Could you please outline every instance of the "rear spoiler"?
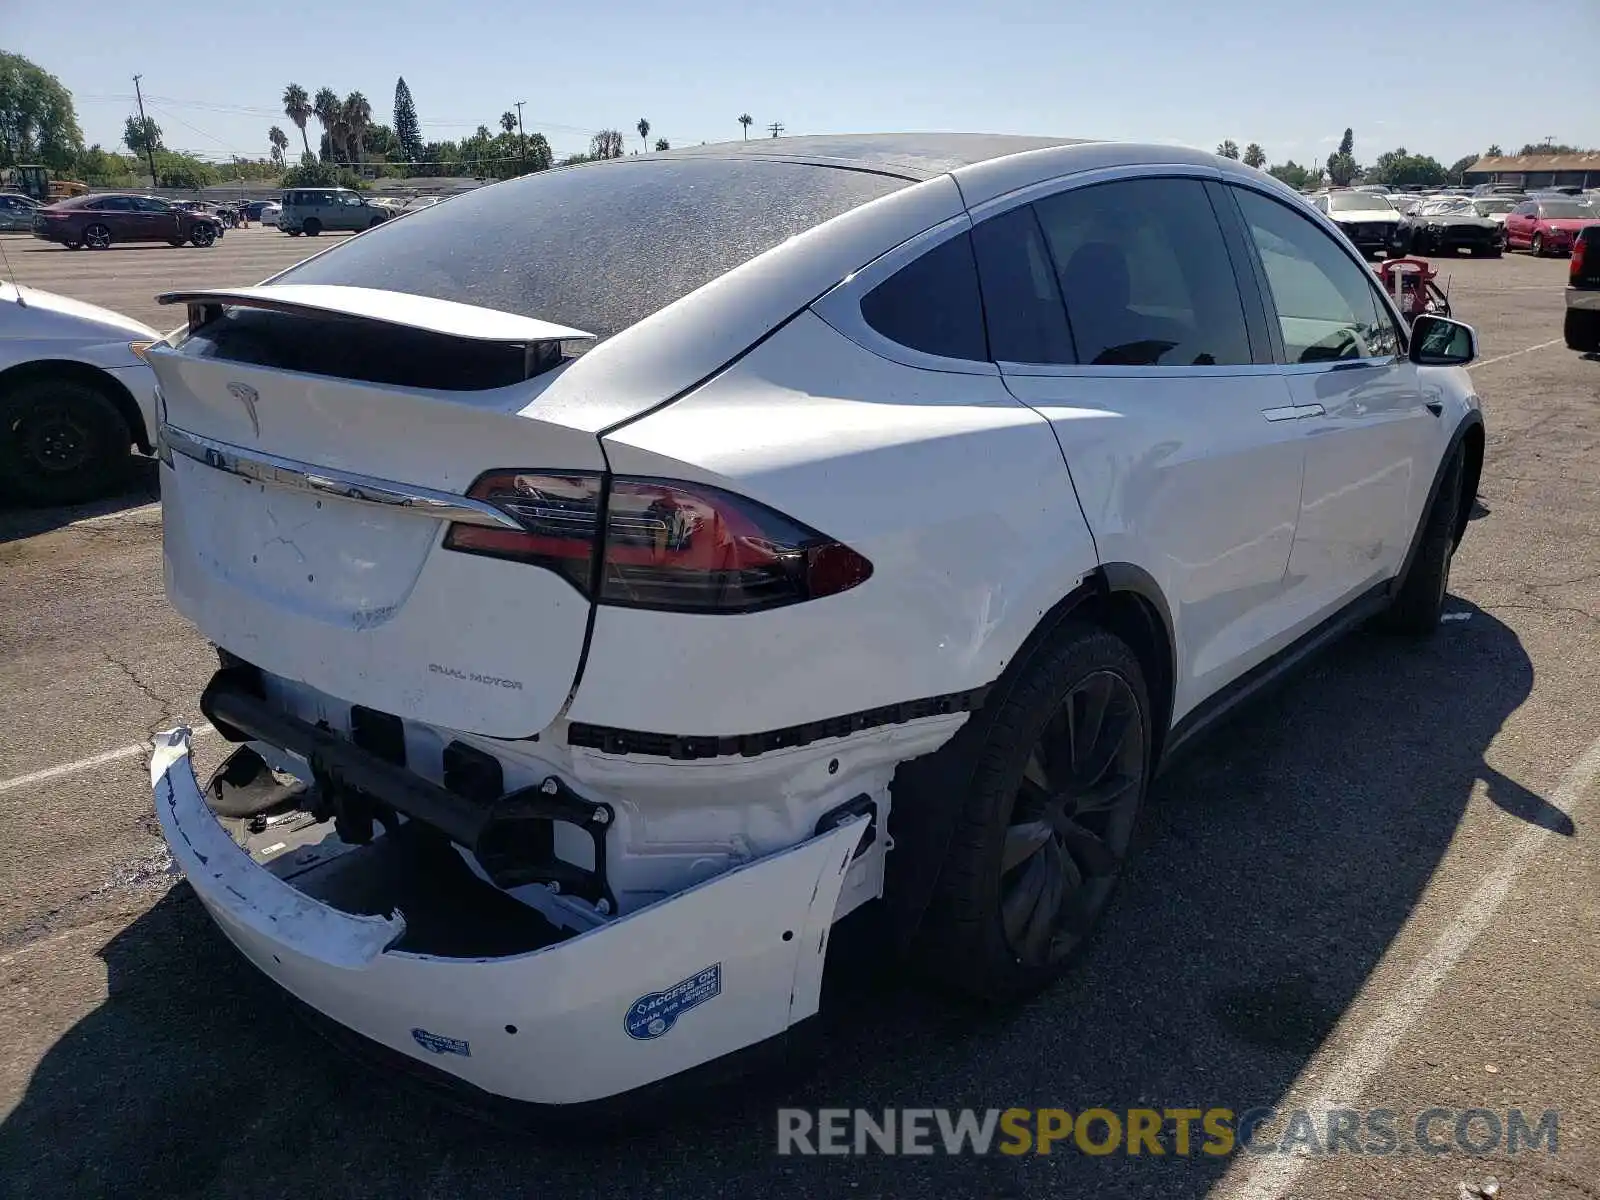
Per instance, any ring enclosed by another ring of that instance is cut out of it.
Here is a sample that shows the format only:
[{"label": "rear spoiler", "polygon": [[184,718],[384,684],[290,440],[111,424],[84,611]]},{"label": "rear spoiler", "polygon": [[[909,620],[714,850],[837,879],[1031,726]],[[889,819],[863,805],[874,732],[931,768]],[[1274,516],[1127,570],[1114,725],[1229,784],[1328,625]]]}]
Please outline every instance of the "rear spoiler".
[{"label": "rear spoiler", "polygon": [[508,344],[530,344],[593,339],[595,335],[549,322],[480,306],[386,290],[338,285],[285,283],[236,288],[177,291],[160,294],[157,299],[160,304],[187,304],[190,330],[195,329],[224,306],[253,308],[304,316],[319,316],[333,319],[373,321],[473,341]]}]

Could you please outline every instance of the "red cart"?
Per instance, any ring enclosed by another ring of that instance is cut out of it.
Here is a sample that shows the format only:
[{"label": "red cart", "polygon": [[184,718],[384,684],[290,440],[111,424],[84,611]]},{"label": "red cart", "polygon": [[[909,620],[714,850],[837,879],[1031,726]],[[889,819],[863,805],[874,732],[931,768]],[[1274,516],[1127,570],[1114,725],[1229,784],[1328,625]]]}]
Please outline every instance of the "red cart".
[{"label": "red cart", "polygon": [[1413,257],[1388,258],[1376,267],[1383,287],[1394,300],[1408,322],[1418,315],[1427,314],[1449,317],[1451,313],[1447,288],[1441,288],[1436,281],[1438,272],[1427,260]]}]

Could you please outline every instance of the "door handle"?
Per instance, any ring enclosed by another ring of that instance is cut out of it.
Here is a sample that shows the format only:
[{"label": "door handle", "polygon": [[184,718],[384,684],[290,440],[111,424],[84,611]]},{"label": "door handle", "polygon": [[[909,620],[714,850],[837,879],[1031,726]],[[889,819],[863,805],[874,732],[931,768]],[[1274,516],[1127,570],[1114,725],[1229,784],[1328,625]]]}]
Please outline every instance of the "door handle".
[{"label": "door handle", "polygon": [[1425,403],[1426,409],[1436,417],[1441,417],[1443,412],[1444,406],[1441,401],[1429,401]]},{"label": "door handle", "polygon": [[1320,403],[1300,405],[1280,406],[1261,410],[1263,417],[1270,422],[1296,420],[1311,417],[1325,416],[1325,409]]}]

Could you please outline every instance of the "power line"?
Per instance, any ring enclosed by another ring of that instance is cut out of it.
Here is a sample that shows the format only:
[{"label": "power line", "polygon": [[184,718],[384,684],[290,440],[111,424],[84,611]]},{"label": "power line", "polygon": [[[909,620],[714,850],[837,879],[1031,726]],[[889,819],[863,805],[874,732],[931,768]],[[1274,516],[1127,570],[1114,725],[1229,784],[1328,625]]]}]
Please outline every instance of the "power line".
[{"label": "power line", "polygon": [[772,137],[776,138],[780,136],[784,130],[784,125],[780,122],[776,121],[765,127],[770,131]]}]

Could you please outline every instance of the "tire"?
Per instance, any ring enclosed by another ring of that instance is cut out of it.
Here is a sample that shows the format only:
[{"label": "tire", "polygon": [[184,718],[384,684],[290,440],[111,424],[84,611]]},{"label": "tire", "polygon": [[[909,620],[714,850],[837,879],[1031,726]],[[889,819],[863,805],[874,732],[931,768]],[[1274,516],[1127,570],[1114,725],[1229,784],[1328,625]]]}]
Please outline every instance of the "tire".
[{"label": "tire", "polygon": [[106,225],[97,222],[86,227],[84,233],[84,243],[88,248],[96,250],[104,250],[110,247],[112,240],[111,230]]},{"label": "tire", "polygon": [[168,239],[168,245],[175,248],[181,247],[185,245],[185,240],[181,239]]},{"label": "tire", "polygon": [[201,223],[196,225],[192,231],[190,240],[196,248],[209,248],[216,242],[218,234],[215,228],[209,224]]},{"label": "tire", "polygon": [[368,228],[374,228],[383,223],[389,218],[381,215],[375,215],[370,222]]},{"label": "tire", "polygon": [[1590,310],[1568,309],[1564,315],[1563,334],[1567,349],[1591,353],[1600,353],[1600,310]]},{"label": "tire", "polygon": [[1535,233],[1530,242],[1530,252],[1533,256],[1538,257],[1544,256],[1544,244],[1542,235]]},{"label": "tire", "polygon": [[1417,637],[1431,636],[1438,627],[1448,589],[1450,570],[1456,545],[1456,531],[1464,469],[1464,455],[1458,447],[1443,473],[1434,503],[1426,516],[1416,555],[1404,582],[1383,617],[1382,625],[1391,632]]},{"label": "tire", "polygon": [[1502,257],[1503,253],[1503,247],[1497,244],[1490,247],[1485,251],[1488,257],[1497,259]]},{"label": "tire", "polygon": [[121,483],[127,474],[133,437],[112,400],[96,386],[74,379],[42,377],[30,380],[0,395],[0,485],[27,502],[44,505],[75,503],[105,493]]},{"label": "tire", "polygon": [[322,227],[319,220],[312,218],[306,220],[303,224],[303,231],[306,236],[311,237],[318,237],[322,231]]},{"label": "tire", "polygon": [[63,243],[66,249],[73,251],[81,250],[83,247],[81,242],[72,241],[68,241]]},{"label": "tire", "polygon": [[983,722],[951,838],[914,950],[923,967],[942,983],[982,1000],[1006,1001],[1031,993],[1059,975],[1088,936],[1112,892],[1129,849],[1151,771],[1150,707],[1139,661],[1123,641],[1097,627],[1068,620],[1037,650],[1014,684],[972,720]]},{"label": "tire", "polygon": [[297,230],[284,230],[290,237],[297,237],[301,236],[301,231]]}]

